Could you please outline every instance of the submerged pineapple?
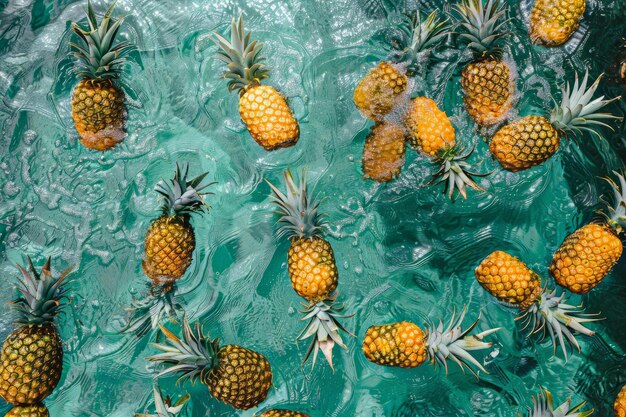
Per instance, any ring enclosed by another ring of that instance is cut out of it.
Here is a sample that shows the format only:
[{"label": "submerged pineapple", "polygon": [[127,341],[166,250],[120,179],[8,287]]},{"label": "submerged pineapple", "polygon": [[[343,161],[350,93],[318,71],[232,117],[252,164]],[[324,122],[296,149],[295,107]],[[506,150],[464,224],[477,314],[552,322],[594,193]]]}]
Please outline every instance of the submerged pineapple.
[{"label": "submerged pineapple", "polygon": [[50,417],[47,408],[42,403],[37,405],[33,405],[17,406],[11,409],[4,417]]},{"label": "submerged pineapple", "polygon": [[39,272],[35,268],[30,258],[28,258],[28,270],[18,265],[22,276],[19,280],[17,288],[20,295],[14,302],[18,315],[16,322],[19,327],[8,335],[3,345],[0,366],[0,395],[6,402],[18,406],[34,406],[14,409],[14,416],[32,409],[34,413],[44,416],[45,409],[40,404],[56,387],[61,377],[63,360],[63,351],[61,338],[54,324],[54,319],[62,308],[62,300],[66,298],[67,290],[62,284],[72,268],[67,270],[58,277],[54,277],[50,269],[50,258]]},{"label": "submerged pineapple", "polygon": [[115,3],[109,5],[99,25],[90,1],[88,1],[87,13],[89,25],[88,29],[83,29],[77,22],[72,22],[72,31],[82,40],[82,45],[71,42],[72,52],[78,59],[76,72],[82,79],[74,90],[72,102],[72,114],[81,142],[88,148],[103,151],[111,148],[123,140],[125,136],[125,120],[126,116],[125,93],[117,86],[115,81],[120,75],[125,58],[131,47],[129,42],[114,42],[123,19],[113,20],[111,16]]},{"label": "submerged pineapple", "polygon": [[177,417],[181,412],[190,398],[189,394],[182,397],[174,403],[169,396],[163,397],[160,388],[154,387],[153,390],[155,414],[136,413],[134,417]]},{"label": "submerged pineapple", "polygon": [[562,98],[560,103],[553,109],[549,120],[542,116],[527,116],[502,127],[492,138],[489,148],[494,158],[506,169],[512,171],[524,170],[542,163],[555,154],[558,149],[561,136],[568,133],[579,134],[583,129],[597,136],[602,137],[591,125],[609,126],[600,120],[605,119],[620,119],[610,114],[597,112],[603,107],[620,97],[606,101],[603,96],[592,101],[593,95],[598,86],[601,76],[587,89],[588,75],[587,71],[580,85],[577,75],[571,92],[569,82],[562,90]]},{"label": "submerged pineapple", "polygon": [[587,224],[566,237],[564,241],[554,255],[549,269],[550,273],[558,284],[575,293],[584,294],[597,285],[605,278],[622,255],[623,245],[619,237],[626,226],[626,181],[623,175],[616,173],[619,184],[607,178],[615,197],[614,207],[609,206],[605,222]]},{"label": "submerged pineapple", "polygon": [[237,91],[240,96],[239,103],[239,110],[241,118],[247,127],[254,140],[266,150],[270,151],[295,145],[299,138],[299,127],[285,99],[274,87],[261,85],[262,80],[269,77],[269,69],[265,66],[261,51],[263,44],[255,40],[251,40],[251,33],[244,33],[243,16],[239,16],[238,21],[232,20],[230,42],[216,32],[213,41],[221,48],[216,58],[227,65],[228,70],[225,76],[228,80],[228,91]]},{"label": "submerged pineapple", "polygon": [[496,43],[504,34],[503,29],[507,21],[503,19],[505,12],[505,8],[499,0],[462,0],[458,8],[461,19],[461,24],[466,32],[460,36],[468,41],[468,46],[474,53],[474,60],[463,69],[461,82],[463,88],[465,105],[469,114],[478,125],[485,127],[494,125],[503,120],[512,105],[515,89],[515,83],[511,69],[505,60],[500,59],[500,51],[496,47]]},{"label": "submerged pineapple", "polygon": [[373,126],[365,142],[362,162],[364,177],[380,182],[386,182],[391,180],[398,176],[404,163],[404,156],[406,148],[405,143],[405,136],[403,128],[397,124],[385,122],[381,122]]},{"label": "submerged pineapple", "polygon": [[501,301],[518,307],[524,313],[517,319],[524,319],[526,323],[525,328],[530,327],[529,335],[539,332],[549,335],[556,352],[557,342],[562,349],[565,358],[567,358],[566,340],[580,352],[580,347],[571,330],[590,336],[595,333],[584,327],[584,323],[600,320],[596,315],[582,314],[578,308],[567,304],[564,293],[557,297],[556,290],[543,289],[540,277],[517,258],[503,251],[494,251],[482,261],[475,271],[476,278],[480,285],[496,298]]},{"label": "submerged pineapple", "polygon": [[530,33],[531,42],[551,47],[563,45],[573,34],[578,28],[586,7],[586,0],[536,0],[530,16]]},{"label": "submerged pineapple", "polygon": [[618,417],[626,417],[626,385],[624,385],[619,392],[615,400],[614,404],[614,408],[615,416]]},{"label": "submerged pineapple", "polygon": [[310,417],[306,414],[294,411],[286,410],[268,410],[259,415],[259,417]]},{"label": "submerged pineapple", "polygon": [[338,330],[349,332],[338,322],[343,307],[335,302],[337,295],[335,291],[338,284],[338,272],[332,247],[323,237],[326,222],[322,219],[323,215],[318,211],[320,202],[308,189],[306,173],[302,172],[299,183],[295,181],[290,171],[284,172],[286,191],[286,195],[268,181],[272,191],[273,203],[277,205],[281,216],[279,222],[284,224],[278,231],[277,236],[287,236],[291,242],[288,254],[288,270],[292,286],[298,295],[308,301],[302,320],[308,320],[307,325],[297,338],[303,340],[315,336],[306,355],[305,362],[313,352],[313,366],[316,361],[318,350],[322,351],[331,367],[333,366],[332,353],[335,343],[347,350]]},{"label": "submerged pineapple", "polygon": [[477,320],[464,331],[461,326],[466,313],[466,308],[458,317],[453,313],[448,326],[444,328],[444,324],[440,321],[438,325],[429,324],[426,332],[422,331],[417,325],[406,321],[370,327],[367,331],[363,343],[363,352],[368,360],[378,365],[408,368],[418,367],[428,359],[432,363],[442,365],[448,372],[447,360],[452,360],[461,366],[465,366],[474,374],[471,364],[486,373],[486,371],[475,358],[470,355],[467,351],[485,349],[490,347],[491,343],[481,342],[484,337],[500,329],[491,329],[475,335],[469,335],[479,321]]},{"label": "submerged pineapple", "polygon": [[569,399],[565,402],[555,409],[553,405],[553,399],[551,393],[547,390],[543,389],[535,399],[533,396],[533,408],[528,410],[528,417],[587,417],[593,414],[595,410],[579,411],[585,406],[586,402],[583,402],[575,406],[571,406],[571,400]]},{"label": "submerged pineapple", "polygon": [[165,328],[161,327],[166,339],[165,343],[152,344],[158,349],[164,352],[148,358],[149,360],[170,365],[172,365],[160,373],[159,377],[168,374],[180,374],[180,379],[189,379],[193,382],[199,379],[201,383],[207,385],[212,396],[218,400],[230,405],[237,409],[246,410],[255,407],[265,400],[272,383],[272,371],[269,363],[264,356],[256,352],[237,345],[228,345],[220,346],[219,339],[212,339],[204,335],[199,323],[192,329],[185,317],[183,322],[182,339],[176,336]]}]

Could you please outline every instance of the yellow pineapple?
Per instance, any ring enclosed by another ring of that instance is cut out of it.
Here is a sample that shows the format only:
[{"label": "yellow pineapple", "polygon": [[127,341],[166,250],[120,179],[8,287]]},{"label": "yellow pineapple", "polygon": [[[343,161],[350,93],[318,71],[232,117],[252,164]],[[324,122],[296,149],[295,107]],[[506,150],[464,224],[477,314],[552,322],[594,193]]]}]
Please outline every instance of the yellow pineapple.
[{"label": "yellow pineapple", "polygon": [[82,45],[70,42],[74,56],[78,58],[76,72],[82,79],[74,90],[72,101],[72,114],[80,140],[86,147],[101,151],[108,150],[123,140],[126,135],[125,130],[126,109],[125,102],[125,94],[117,84],[115,80],[119,78],[125,58],[131,48],[131,44],[127,42],[114,43],[123,19],[113,20],[111,16],[115,2],[109,6],[99,24],[89,0],[87,12],[89,27],[85,29],[75,22],[72,22],[72,31],[82,40]]},{"label": "yellow pineapple", "polygon": [[154,387],[153,390],[155,414],[136,413],[133,417],[177,417],[182,411],[190,398],[189,393],[180,398],[174,403],[172,399],[168,396],[163,398],[160,388]]},{"label": "yellow pineapple", "polygon": [[491,343],[481,342],[484,337],[500,329],[491,329],[475,335],[467,335],[476,326],[478,319],[467,330],[462,330],[461,326],[466,313],[466,309],[457,317],[454,312],[446,328],[440,321],[438,325],[429,324],[427,331],[423,331],[416,325],[407,321],[369,327],[363,341],[363,351],[366,358],[373,363],[384,366],[411,368],[421,366],[428,358],[432,363],[442,365],[448,373],[447,359],[454,360],[462,369],[465,365],[473,374],[472,365],[485,372],[487,371],[466,351],[490,348]]},{"label": "yellow pineapple", "polygon": [[297,339],[302,340],[315,336],[305,357],[305,362],[313,352],[313,366],[316,361],[318,350],[322,351],[331,367],[333,366],[332,353],[335,343],[347,350],[338,330],[348,332],[337,319],[345,317],[339,314],[344,308],[335,302],[337,296],[335,292],[338,282],[338,272],[332,246],[323,237],[326,222],[322,220],[323,215],[318,211],[320,201],[309,192],[305,171],[297,184],[289,169],[284,174],[286,190],[286,195],[268,181],[272,193],[273,203],[278,206],[281,217],[278,222],[283,223],[276,236],[287,236],[291,242],[288,254],[288,270],[292,286],[298,295],[307,301],[303,319],[309,321]]},{"label": "yellow pineapple", "polygon": [[517,318],[525,321],[524,329],[529,328],[528,335],[540,332],[545,336],[549,335],[556,353],[557,342],[562,349],[565,358],[567,359],[566,341],[580,352],[580,347],[572,331],[591,336],[595,333],[584,327],[583,323],[601,320],[592,314],[582,314],[578,308],[567,304],[567,300],[564,293],[557,297],[556,290],[548,290],[542,287],[541,278],[517,258],[503,251],[495,251],[485,258],[475,270],[476,279],[483,288],[500,301],[518,307],[523,313]]},{"label": "yellow pineapple", "polygon": [[526,116],[499,129],[493,137],[489,146],[491,154],[505,169],[512,171],[524,170],[543,163],[558,151],[561,136],[566,133],[579,134],[583,129],[601,138],[601,135],[590,126],[599,125],[611,128],[600,120],[605,119],[619,119],[609,113],[599,113],[598,110],[615,100],[619,99],[606,100],[602,97],[592,100],[593,95],[598,86],[601,76],[587,89],[588,73],[586,73],[580,86],[577,75],[571,93],[569,82],[562,90],[562,100],[552,111],[549,119],[542,116]]},{"label": "yellow pineapple", "polygon": [[50,417],[47,409],[42,403],[37,405],[33,405],[17,406],[11,409],[4,417]]},{"label": "yellow pineapple", "polygon": [[274,87],[261,85],[261,81],[269,77],[269,69],[265,66],[261,51],[263,44],[250,38],[251,33],[244,33],[243,15],[238,20],[232,19],[230,42],[216,32],[213,40],[220,49],[216,58],[227,65],[228,70],[225,76],[228,80],[228,91],[237,91],[240,97],[239,102],[239,110],[241,118],[247,127],[254,140],[266,150],[271,151],[281,148],[293,146],[299,139],[299,127],[285,99]]},{"label": "yellow pineapple", "polygon": [[626,417],[626,385],[624,385],[619,392],[615,400],[614,404],[614,408],[615,416],[618,417]]},{"label": "yellow pineapple", "polygon": [[294,411],[286,410],[273,410],[275,409],[266,411],[259,415],[259,417],[310,417],[306,414]]},{"label": "yellow pineapple", "polygon": [[584,294],[599,284],[608,274],[620,258],[623,251],[623,244],[618,236],[623,232],[626,225],[626,181],[623,175],[616,173],[619,184],[610,179],[606,179],[611,185],[615,198],[614,207],[609,207],[605,222],[588,224],[578,229],[567,237],[555,253],[549,268],[550,273],[558,284],[575,293]]},{"label": "yellow pineapple", "polygon": [[496,43],[504,34],[504,26],[507,21],[502,19],[505,13],[505,8],[499,0],[463,0],[457,8],[461,18],[461,24],[467,32],[460,36],[468,41],[468,47],[474,52],[475,60],[463,68],[461,82],[463,88],[465,105],[469,114],[478,125],[485,127],[494,125],[503,120],[512,105],[515,91],[515,83],[510,67],[500,56],[500,51],[496,47]]},{"label": "yellow pineapple", "polygon": [[165,343],[156,343],[152,345],[164,353],[147,358],[152,361],[169,365],[166,369],[159,373],[159,377],[168,374],[180,374],[179,381],[189,379],[193,384],[199,379],[202,384],[206,385],[213,397],[240,410],[246,410],[259,405],[266,397],[272,383],[272,371],[269,363],[263,355],[249,349],[236,345],[228,345],[220,346],[220,339],[212,339],[204,335],[199,323],[192,328],[185,317],[182,328],[182,338],[175,336],[172,332],[161,326],[162,331],[166,338]]},{"label": "yellow pineapple", "polygon": [[404,164],[404,156],[406,148],[405,143],[405,135],[401,126],[393,123],[381,122],[372,127],[371,131],[365,142],[362,162],[364,177],[379,182],[385,182],[390,181],[399,175]]},{"label": "yellow pineapple", "polygon": [[537,397],[533,397],[533,409],[528,408],[529,413],[527,417],[586,417],[591,416],[595,410],[579,411],[586,405],[586,401],[574,406],[571,405],[571,400],[569,399],[556,408],[554,408],[552,395],[548,390],[542,389],[540,393]]},{"label": "yellow pineapple", "polygon": [[586,8],[586,0],[536,0],[535,4],[531,12],[530,21],[530,28],[529,32],[531,40],[534,43],[552,47],[564,44],[573,34],[578,28],[582,17]]}]

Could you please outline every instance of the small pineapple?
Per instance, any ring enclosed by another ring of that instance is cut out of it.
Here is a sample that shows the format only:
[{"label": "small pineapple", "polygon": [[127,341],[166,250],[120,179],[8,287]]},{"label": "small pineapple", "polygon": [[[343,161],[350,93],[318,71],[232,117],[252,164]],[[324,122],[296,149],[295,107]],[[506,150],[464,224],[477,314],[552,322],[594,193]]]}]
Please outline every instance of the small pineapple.
[{"label": "small pineapple", "polygon": [[528,408],[529,413],[527,417],[587,417],[593,414],[595,410],[579,411],[585,406],[586,402],[583,402],[575,406],[571,406],[571,400],[569,399],[565,402],[555,409],[553,405],[553,399],[551,393],[547,390],[543,389],[535,399],[533,396],[533,409]]},{"label": "small pineapple", "polygon": [[259,415],[259,417],[310,417],[306,414],[294,411],[286,410],[273,410],[275,409],[266,411]]},{"label": "small pineapple", "polygon": [[256,352],[237,345],[228,345],[220,346],[219,339],[212,339],[204,335],[199,323],[195,325],[193,330],[186,318],[183,320],[182,339],[177,337],[173,333],[161,326],[162,331],[166,338],[165,343],[156,343],[152,345],[163,352],[148,358],[149,360],[170,365],[158,375],[160,377],[167,374],[181,374],[180,379],[189,379],[194,382],[199,379],[201,383],[207,386],[212,396],[218,400],[230,405],[237,409],[246,410],[255,407],[265,400],[272,383],[272,371],[269,363],[264,356]]},{"label": "small pineapple", "polygon": [[82,79],[74,90],[72,102],[72,114],[81,142],[88,148],[103,151],[108,150],[123,140],[126,135],[125,130],[126,109],[125,94],[115,82],[119,77],[126,57],[132,46],[129,42],[114,42],[123,19],[114,20],[111,16],[116,2],[108,7],[99,25],[90,0],[88,0],[87,14],[89,26],[86,30],[76,22],[72,22],[72,31],[82,40],[82,45],[72,42],[70,43],[73,55],[78,58],[76,72]]},{"label": "small pineapple", "polygon": [[530,326],[529,335],[539,332],[549,335],[556,353],[557,342],[562,349],[565,358],[567,359],[567,352],[565,340],[580,352],[580,347],[571,330],[591,337],[594,332],[584,327],[584,323],[600,320],[597,315],[583,314],[577,307],[568,305],[564,293],[557,297],[556,290],[547,290],[542,287],[541,278],[520,260],[503,251],[495,251],[485,258],[475,270],[475,276],[480,285],[496,298],[501,301],[517,307],[524,313],[517,318],[525,321],[525,329]]},{"label": "small pineapple", "polygon": [[532,43],[553,47],[561,45],[568,41],[573,34],[578,28],[582,17],[586,8],[586,0],[536,0],[530,16],[530,28],[529,32]]},{"label": "small pineapple", "polygon": [[506,12],[505,7],[500,0],[462,0],[457,9],[461,18],[461,25],[467,31],[460,36],[468,41],[468,46],[473,52],[476,59],[463,69],[461,81],[464,93],[465,106],[469,114],[478,125],[485,127],[494,125],[503,120],[512,105],[515,91],[515,82],[510,68],[506,61],[500,58],[500,51],[496,47],[496,43],[504,34],[503,29],[508,20],[502,20]]},{"label": "small pineapple", "polygon": [[273,194],[273,203],[278,206],[281,217],[278,222],[285,224],[278,230],[277,237],[287,236],[291,241],[288,256],[288,270],[292,286],[298,295],[307,301],[303,319],[309,321],[297,340],[304,340],[315,335],[306,356],[305,362],[313,352],[313,366],[316,361],[318,350],[322,351],[332,368],[332,351],[335,344],[347,349],[340,336],[339,329],[349,333],[338,321],[343,307],[335,302],[337,295],[335,291],[338,284],[338,272],[332,246],[322,237],[327,223],[322,220],[323,215],[318,211],[320,202],[313,193],[309,193],[305,170],[297,183],[288,169],[284,174],[287,193],[285,194],[268,181]]},{"label": "small pineapple", "polygon": [[175,417],[179,416],[190,398],[190,394],[187,394],[174,403],[169,396],[163,397],[160,388],[155,387],[153,388],[154,402],[155,414],[136,413],[134,417]]},{"label": "small pineapple", "polygon": [[614,408],[615,416],[618,417],[626,417],[626,385],[624,385],[619,392],[615,400],[614,404]]},{"label": "small pineapple", "polygon": [[566,237],[564,241],[554,255],[549,269],[550,273],[558,284],[575,293],[584,294],[600,283],[608,274],[620,258],[623,251],[623,245],[619,237],[626,226],[626,180],[622,174],[615,173],[618,178],[619,184],[608,178],[607,179],[612,188],[615,198],[614,207],[609,206],[609,215],[605,214],[606,221],[602,223],[593,223],[585,225]]},{"label": "small pineapple", "polygon": [[472,365],[484,372],[487,372],[478,361],[467,352],[471,350],[482,350],[490,347],[491,343],[482,342],[484,337],[500,329],[490,329],[475,335],[469,335],[479,321],[477,320],[464,331],[461,326],[467,310],[463,308],[463,312],[457,317],[454,312],[446,329],[440,320],[439,325],[429,324],[426,332],[422,331],[417,325],[406,321],[370,327],[367,331],[363,343],[363,352],[368,360],[378,365],[395,367],[412,368],[420,366],[428,359],[434,364],[442,365],[448,373],[447,360],[450,359],[457,363],[461,368],[466,367],[473,373]]},{"label": "small pineapple", "polygon": [[285,99],[274,87],[261,85],[261,81],[269,77],[269,69],[265,66],[261,50],[264,45],[256,40],[251,40],[251,33],[245,33],[242,14],[237,21],[233,17],[231,25],[231,37],[230,42],[216,32],[213,40],[220,49],[216,58],[227,65],[228,70],[224,77],[228,79],[228,88],[230,92],[236,91],[240,94],[239,107],[240,116],[254,140],[266,150],[270,151],[295,145],[299,138],[299,127]]},{"label": "small pineapple", "polygon": [[570,133],[579,134],[583,129],[601,138],[599,133],[593,129],[592,125],[611,127],[600,120],[605,119],[620,119],[608,113],[599,113],[598,110],[617,99],[605,100],[603,96],[592,101],[593,95],[599,84],[601,76],[587,89],[588,75],[587,71],[580,86],[577,75],[571,93],[569,82],[562,90],[562,98],[560,103],[553,109],[549,120],[542,116],[527,116],[504,126],[494,135],[489,145],[490,151],[495,159],[507,170],[514,171],[524,170],[542,163],[555,154],[559,147],[560,139],[563,134]]},{"label": "small pineapple", "polygon": [[405,24],[401,26],[402,37],[397,48],[392,51],[388,61],[381,62],[366,75],[359,83],[354,92],[354,101],[357,108],[368,118],[375,121],[382,121],[384,117],[392,111],[396,105],[398,100],[406,90],[408,82],[406,68],[414,64],[418,55],[433,47],[449,33],[447,22],[438,20],[436,11],[433,11],[423,22],[418,11],[413,19],[405,18]]},{"label": "small pineapple", "polygon": [[372,127],[371,131],[365,142],[362,162],[364,177],[379,182],[386,182],[390,181],[399,175],[404,164],[404,156],[406,148],[405,143],[405,135],[401,126],[393,123],[381,122]]},{"label": "small pineapple", "polygon": [[39,403],[53,392],[59,381],[62,373],[63,355],[62,341],[54,323],[55,318],[62,308],[62,300],[66,298],[67,288],[62,285],[71,270],[67,270],[58,277],[53,277],[50,267],[50,258],[39,272],[35,268],[30,258],[28,258],[28,270],[18,264],[22,276],[18,281],[17,288],[20,295],[14,302],[18,315],[16,323],[19,327],[8,336],[3,344],[0,365],[0,396],[7,402],[16,406],[33,406],[13,409],[14,415],[23,415],[30,410],[33,415],[48,415]]},{"label": "small pineapple", "polygon": [[47,408],[42,404],[36,404],[38,405],[33,405],[17,406],[11,409],[4,417],[50,417]]}]

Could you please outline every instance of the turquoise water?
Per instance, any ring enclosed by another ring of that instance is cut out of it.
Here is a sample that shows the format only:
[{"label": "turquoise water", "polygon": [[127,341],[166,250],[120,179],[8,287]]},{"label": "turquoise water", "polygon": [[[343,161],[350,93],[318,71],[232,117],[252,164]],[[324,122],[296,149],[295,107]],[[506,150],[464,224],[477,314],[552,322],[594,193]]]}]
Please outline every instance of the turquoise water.
[{"label": "turquoise water", "polygon": [[[335,1],[178,1],[119,0],[117,12],[127,15],[122,33],[139,46],[123,76],[129,100],[128,138],[111,152],[97,153],[81,146],[70,115],[71,92],[77,81],[70,71],[72,60],[68,57],[69,21],[82,19],[84,2],[42,0],[0,1],[0,121],[2,128],[0,232],[2,237],[0,299],[3,314],[13,293],[9,278],[17,273],[14,265],[30,254],[41,264],[45,256],[54,256],[57,270],[77,264],[72,302],[59,322],[65,345],[64,375],[55,392],[46,400],[51,416],[129,416],[150,404],[153,369],[143,358],[156,352],[147,341],[119,335],[131,297],[148,282],[141,269],[144,236],[151,220],[159,215],[154,183],[171,175],[176,161],[189,161],[193,174],[207,171],[214,182],[210,214],[192,219],[198,242],[194,261],[178,288],[187,312],[215,336],[262,352],[273,366],[274,386],[260,409],[239,412],[214,400],[202,384],[176,386],[172,377],[160,381],[166,393],[192,393],[190,416],[249,416],[268,407],[292,408],[317,416],[517,416],[542,385],[552,391],[556,400],[588,400],[600,416],[609,416],[613,398],[625,380],[626,262],[621,262],[600,286],[587,295],[571,297],[607,319],[589,326],[598,332],[591,338],[579,337],[583,353],[573,353],[568,361],[553,355],[549,344],[526,338],[513,321],[516,312],[498,304],[474,281],[473,270],[488,253],[499,248],[520,257],[545,278],[551,255],[567,234],[593,218],[608,187],[599,177],[623,167],[626,156],[624,122],[615,122],[616,132],[604,130],[604,142],[585,136],[564,142],[558,154],[539,167],[520,173],[504,172],[489,156],[488,149],[462,107],[459,74],[468,53],[451,45],[435,52],[425,79],[416,81],[415,92],[436,98],[451,117],[460,143],[477,144],[472,160],[481,172],[495,171],[478,183],[488,190],[452,204],[438,189],[426,185],[435,167],[409,150],[401,177],[385,185],[361,180],[362,145],[371,125],[355,108],[351,97],[358,80],[385,55],[384,30],[390,26],[391,0]],[[338,260],[340,297],[354,316],[344,322],[358,337],[347,339],[348,353],[336,351],[334,374],[324,362],[299,366],[308,346],[293,342],[300,329],[300,299],[290,287],[286,267],[287,241],[274,239],[275,221],[264,178],[278,183],[286,166],[297,172],[306,167],[318,185],[330,226],[328,236]],[[600,90],[609,97],[624,94],[624,87],[610,77],[626,28],[624,1],[590,1],[581,29],[565,47],[550,50],[529,45],[526,27],[531,1],[509,1],[512,20],[505,55],[516,63],[519,98],[512,117],[546,111],[560,83],[588,67],[593,75],[608,72]],[[239,119],[236,96],[228,94],[207,33],[225,30],[231,17],[243,10],[248,26],[264,42],[272,84],[285,94],[300,123],[301,138],[297,146],[268,154],[255,144]],[[366,361],[359,347],[368,326],[406,319],[420,324],[444,317],[462,304],[470,307],[466,324],[481,313],[480,330],[502,325],[491,350],[476,354],[490,373],[479,380],[452,365],[449,375],[429,365],[411,370],[381,368]],[[13,315],[1,314],[0,338],[11,332]],[[626,100],[609,106],[611,111],[624,116]],[[442,1],[420,2],[424,11],[443,6]]]}]

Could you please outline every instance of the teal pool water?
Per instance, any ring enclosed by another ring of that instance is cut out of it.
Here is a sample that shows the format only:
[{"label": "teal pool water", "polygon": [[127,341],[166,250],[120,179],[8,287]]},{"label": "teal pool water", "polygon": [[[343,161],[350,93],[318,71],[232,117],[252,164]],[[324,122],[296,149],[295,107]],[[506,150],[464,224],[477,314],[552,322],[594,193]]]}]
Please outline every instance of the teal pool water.
[{"label": "teal pool water", "polygon": [[[263,352],[273,366],[274,386],[260,408],[239,412],[211,398],[203,384],[175,386],[175,377],[160,380],[165,393],[192,395],[189,416],[250,416],[268,407],[292,408],[316,417],[449,416],[513,417],[530,405],[540,386],[551,389],[556,401],[587,400],[599,416],[609,416],[617,390],[626,382],[626,291],[624,258],[600,286],[584,296],[572,296],[572,304],[584,303],[590,312],[600,312],[607,319],[589,326],[597,332],[593,337],[579,336],[582,353],[573,352],[567,362],[547,344],[525,338],[511,309],[498,304],[475,282],[473,270],[486,255],[499,248],[520,257],[547,280],[549,259],[567,234],[594,218],[608,185],[599,178],[625,166],[626,134],[625,122],[614,122],[615,132],[603,129],[604,141],[587,136],[564,141],[557,155],[539,167],[518,173],[504,172],[494,160],[463,107],[459,77],[468,54],[452,40],[434,53],[425,78],[415,81],[415,92],[435,98],[451,117],[459,142],[477,146],[471,160],[481,172],[494,172],[478,182],[488,191],[451,203],[439,188],[426,186],[435,167],[410,150],[400,178],[383,185],[361,179],[362,145],[371,125],[355,108],[351,96],[360,78],[385,56],[385,31],[394,23],[392,0],[192,1],[118,0],[117,12],[127,16],[121,33],[139,46],[123,75],[129,110],[126,141],[108,153],[93,152],[80,145],[71,116],[71,94],[77,80],[71,72],[69,21],[83,19],[84,2],[63,0],[0,0],[0,113],[2,161],[0,165],[0,271],[0,338],[13,329],[7,303],[15,296],[9,279],[17,273],[15,262],[52,256],[57,271],[76,263],[72,302],[59,321],[66,352],[62,381],[46,402],[52,417],[85,416],[124,417],[148,407],[155,370],[144,358],[157,352],[147,341],[119,335],[133,294],[143,291],[147,281],[141,267],[143,239],[151,220],[159,215],[155,183],[170,176],[177,161],[189,161],[193,175],[207,170],[215,182],[208,215],[192,219],[198,243],[193,262],[177,289],[190,316],[201,321],[213,336]],[[263,178],[278,183],[287,166],[297,173],[306,166],[325,199],[322,206],[330,225],[328,235],[338,261],[340,297],[353,317],[344,322],[358,337],[346,339],[349,352],[335,351],[335,373],[322,361],[301,366],[308,345],[294,341],[301,328],[300,299],[290,286],[286,267],[287,241],[274,239],[276,217],[267,197],[270,191]],[[504,54],[516,65],[518,98],[512,117],[547,111],[560,84],[588,68],[593,75],[608,73],[599,90],[608,97],[625,94],[624,86],[611,77],[626,34],[626,5],[623,0],[590,0],[580,31],[563,48],[549,49],[530,45],[526,30],[532,1],[509,1],[511,24]],[[476,355],[490,373],[479,380],[452,365],[448,374],[429,365],[410,370],[383,368],[366,361],[359,347],[368,326],[401,320],[439,320],[465,304],[470,309],[466,322],[481,314],[479,329],[501,326],[492,349]],[[301,138],[297,146],[269,153],[254,143],[239,118],[236,96],[227,92],[222,66],[212,58],[216,50],[207,36],[214,29],[224,33],[233,14],[245,13],[248,27],[263,42],[272,84],[286,96],[300,124]],[[421,10],[449,9],[448,1],[420,1]],[[626,100],[610,105],[611,112],[624,116]],[[1,402],[0,414],[10,408]]]}]

